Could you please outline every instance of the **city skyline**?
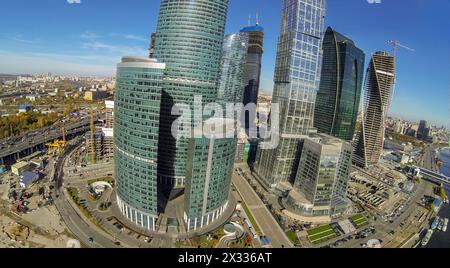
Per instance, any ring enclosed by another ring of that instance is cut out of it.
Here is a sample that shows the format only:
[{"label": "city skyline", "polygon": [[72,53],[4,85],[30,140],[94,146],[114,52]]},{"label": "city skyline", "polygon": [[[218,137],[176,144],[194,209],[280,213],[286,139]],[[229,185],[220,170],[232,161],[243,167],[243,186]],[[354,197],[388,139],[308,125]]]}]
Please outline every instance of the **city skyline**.
[{"label": "city skyline", "polygon": [[[0,20],[8,23],[0,35],[0,205],[0,248],[118,248],[201,249],[269,249],[282,248],[449,248],[450,134],[449,129],[432,127],[447,118],[447,94],[433,90],[446,88],[448,49],[437,33],[441,17],[435,14],[437,0],[431,5],[423,0],[143,0],[102,2],[98,0],[19,0],[3,5],[8,13]],[[178,257],[177,263],[213,264],[222,260],[213,254],[187,253]],[[222,263],[271,263],[262,255],[236,252]],[[253,10],[246,23],[240,20]],[[115,73],[109,74],[109,65],[115,66]],[[249,113],[249,124],[242,124]],[[13,73],[25,69],[37,71]],[[403,120],[406,116],[418,119]]]},{"label": "city skyline", "polygon": [[[33,74],[47,71],[60,74],[93,75],[114,75],[115,65],[123,55],[141,56],[147,55],[151,32],[155,31],[159,1],[135,0],[131,6],[124,2],[113,2],[106,5],[101,1],[84,1],[80,4],[68,4],[66,0],[54,1],[47,0],[35,2],[21,1],[4,1],[3,6],[10,11],[0,18],[0,22],[6,29],[0,36],[0,73],[25,74]],[[450,2],[443,0],[434,0],[432,5],[418,0],[384,1],[380,4],[369,4],[366,0],[334,1],[328,2],[327,7],[330,11],[325,21],[325,26],[330,26],[354,40],[366,53],[366,63],[370,60],[369,55],[378,50],[392,50],[385,40],[397,39],[414,48],[417,52],[399,51],[398,82],[390,115],[418,121],[425,118],[434,125],[450,127],[449,116],[449,81],[443,78],[448,76],[450,65],[448,61],[435,61],[432,57],[449,58],[450,52],[444,48],[449,37],[438,33],[445,32],[446,7],[450,7]],[[261,92],[272,92],[277,40],[280,27],[281,1],[264,1],[250,0],[244,1],[230,0],[229,18],[226,29],[227,34],[239,31],[243,26],[247,26],[248,16],[252,14],[251,24],[254,24],[256,11],[266,32],[261,81]],[[124,5],[138,19],[117,20],[117,16],[123,15]],[[341,16],[347,11],[352,12],[352,16]],[[423,66],[433,66],[433,68],[423,70]],[[384,17],[384,21],[378,20],[381,13]],[[426,108],[417,112],[417,106]],[[62,25],[54,25],[56,20]]]}]

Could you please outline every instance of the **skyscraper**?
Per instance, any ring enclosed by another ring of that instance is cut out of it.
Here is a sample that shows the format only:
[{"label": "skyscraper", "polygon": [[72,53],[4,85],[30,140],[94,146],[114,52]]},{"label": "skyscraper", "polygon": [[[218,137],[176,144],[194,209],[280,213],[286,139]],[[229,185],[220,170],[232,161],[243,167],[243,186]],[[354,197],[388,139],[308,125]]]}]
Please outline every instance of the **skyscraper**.
[{"label": "skyscraper", "polygon": [[[224,31],[229,0],[161,0],[159,19],[156,34],[152,35],[150,59],[125,57],[118,67],[115,121],[116,125],[115,134],[116,152],[117,201],[119,208],[128,219],[142,228],[154,231],[167,231],[164,224],[156,226],[158,218],[162,217],[161,222],[175,218],[185,222],[186,231],[195,230],[213,222],[227,209],[232,166],[236,145],[235,138],[223,138],[214,133],[208,137],[184,137],[180,132],[172,133],[172,128],[177,121],[187,119],[181,116],[173,115],[172,110],[177,104],[190,106],[191,110],[204,108],[207,104],[217,101],[219,85],[226,92],[231,89],[242,93],[243,83],[238,81],[242,74],[247,46],[246,39],[237,39],[233,41],[229,51],[222,58]],[[200,127],[209,122],[207,117],[197,118],[194,112],[190,122],[186,122],[192,129]],[[199,98],[203,98],[201,105],[195,101]],[[227,68],[221,70],[221,60]],[[221,74],[224,82],[218,82]],[[221,96],[225,101],[227,96]],[[242,95],[238,100],[242,102]]]},{"label": "skyscraper", "polygon": [[417,133],[417,139],[422,140],[426,140],[428,138],[429,134],[429,130],[427,121],[423,120],[421,120],[419,124],[419,127]]},{"label": "skyscraper", "polygon": [[330,27],[326,31],[323,43],[323,57],[320,87],[318,92],[315,109],[314,125],[320,133],[324,133],[347,141],[352,141],[354,136],[357,118],[360,106],[361,92],[363,85],[365,54],[361,49],[357,48],[353,41],[337,32]]},{"label": "skyscraper", "polygon": [[354,144],[354,150],[353,161],[355,165],[364,168],[378,164],[380,159],[384,141],[385,133],[385,121],[391,102],[393,94],[395,74],[394,63],[394,58],[390,56],[388,52],[376,52],[372,57],[366,76],[365,89],[365,97],[362,128],[358,131],[356,140]]},{"label": "skyscraper", "polygon": [[288,210],[301,216],[310,217],[325,217],[334,216],[344,211],[347,207],[347,198],[348,180],[350,172],[352,155],[352,147],[350,143],[324,134],[321,134],[310,139],[305,140],[303,147],[297,175],[294,183],[294,187],[284,201]]},{"label": "skyscraper", "polygon": [[234,34],[228,35],[224,38],[221,65],[218,91],[217,96],[217,101],[224,103],[242,103],[244,95],[244,90],[243,86],[245,73],[244,70],[246,62],[249,38],[246,33],[238,33]]},{"label": "skyscraper", "polygon": [[114,136],[116,148],[115,153],[115,166],[117,186],[117,203],[124,216],[137,225],[149,230],[155,230],[155,223],[158,216],[158,192],[157,169],[160,108],[163,87],[163,80],[165,68],[165,64],[159,63],[154,59],[124,57],[117,69],[117,87],[115,97],[115,123]]},{"label": "skyscraper", "polygon": [[189,159],[187,163],[185,198],[185,210],[184,219],[188,231],[196,230],[216,221],[220,216],[228,207],[232,172],[237,142],[232,132],[230,138],[227,138],[226,133],[223,129],[227,124],[229,129],[233,132],[234,128],[235,120],[219,118],[212,118],[205,121],[204,129],[207,129],[204,137],[198,138],[193,138],[189,140]]},{"label": "skyscraper", "polygon": [[[251,103],[255,104],[255,107],[258,103],[258,97],[259,91],[262,62],[264,39],[264,28],[260,26],[258,22],[255,26],[249,26],[242,29],[240,33],[246,33],[249,39],[248,50],[246,58],[246,63],[244,73],[244,79],[245,83],[243,104],[247,105]],[[250,122],[254,122],[257,118],[250,118],[251,114],[247,114],[244,119],[246,129],[249,129],[250,126]]]},{"label": "skyscraper", "polygon": [[[205,120],[204,125],[205,133],[204,137],[195,137],[188,140],[188,154],[185,191],[185,210],[184,219],[188,231],[196,230],[216,221],[223,212],[228,208],[232,171],[236,152],[237,140],[234,131],[237,115],[233,115],[233,118],[212,118]],[[248,35],[243,32],[226,36],[223,43],[220,75],[218,83],[217,102],[222,105],[229,103],[242,103],[244,83],[243,76],[246,59],[248,43]]]},{"label": "skyscraper", "polygon": [[322,52],[322,39],[325,11],[325,0],[283,0],[283,9],[281,33],[279,38],[274,83],[273,103],[280,104],[280,144],[276,149],[266,150],[259,150],[255,167],[256,172],[266,186],[274,186],[280,182],[293,180],[297,172],[299,154],[302,140],[306,138],[313,126],[314,107],[320,78],[320,68]]},{"label": "skyscraper", "polygon": [[[186,167],[186,162],[189,157],[188,152],[188,139],[172,137],[171,128],[177,117],[172,115],[172,107],[177,104],[186,104],[194,106],[194,100],[196,96],[201,96],[204,105],[215,101],[217,96],[217,83],[220,67],[225,25],[228,8],[228,0],[162,0],[156,34],[155,51],[155,57],[166,64],[164,80],[164,87],[161,106],[160,137],[158,160],[158,177],[161,183],[167,185],[167,189],[163,189],[163,195],[167,195],[172,187],[184,187]],[[192,119],[192,128],[202,122],[196,122]]]}]

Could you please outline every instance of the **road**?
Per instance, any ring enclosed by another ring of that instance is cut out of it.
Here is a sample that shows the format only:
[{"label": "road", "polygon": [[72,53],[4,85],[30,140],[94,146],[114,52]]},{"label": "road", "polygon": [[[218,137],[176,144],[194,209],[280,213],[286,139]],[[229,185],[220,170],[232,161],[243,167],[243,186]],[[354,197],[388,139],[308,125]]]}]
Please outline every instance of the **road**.
[{"label": "road", "polygon": [[[341,247],[346,248],[356,248],[372,239],[379,239],[383,240],[385,245],[387,244],[386,242],[391,240],[395,237],[389,234],[391,231],[395,231],[395,235],[408,226],[409,222],[407,222],[409,219],[417,209],[421,198],[425,195],[432,185],[429,183],[424,181],[419,184],[417,190],[410,199],[405,205],[405,209],[399,217],[395,218],[393,223],[388,222],[384,222],[380,217],[377,217],[377,221],[373,225],[377,231],[377,233],[366,238],[357,240],[353,240],[343,244]],[[401,227],[402,222],[406,226]]]},{"label": "road", "polygon": [[422,166],[426,169],[437,172],[436,166],[435,163],[435,159],[436,155],[434,146],[430,146],[425,149],[423,158],[423,162]]},{"label": "road", "polygon": [[[23,152],[28,149],[43,145],[51,141],[62,137],[62,133],[61,129],[56,129],[50,128],[48,129],[44,129],[37,131],[34,135],[28,134],[14,138],[10,141],[2,141],[2,147],[0,150],[0,158],[8,157],[8,156]],[[79,121],[75,122],[66,126],[66,134],[67,136],[83,131],[88,130],[90,122],[89,119]]]},{"label": "road", "polygon": [[[55,204],[59,212],[65,223],[72,233],[80,240],[82,244],[88,247],[112,248],[116,248],[120,246],[115,245],[113,241],[97,232],[94,228],[83,219],[67,200],[63,190],[63,170],[64,162],[70,151],[74,149],[76,146],[71,147],[64,154],[60,156],[55,166]],[[93,243],[89,242],[90,237],[94,239]]]},{"label": "road", "polygon": [[293,247],[291,242],[286,235],[273,216],[247,181],[247,180],[239,175],[234,170],[232,180],[234,185],[252,214],[264,235],[268,237],[271,243],[274,248]]}]

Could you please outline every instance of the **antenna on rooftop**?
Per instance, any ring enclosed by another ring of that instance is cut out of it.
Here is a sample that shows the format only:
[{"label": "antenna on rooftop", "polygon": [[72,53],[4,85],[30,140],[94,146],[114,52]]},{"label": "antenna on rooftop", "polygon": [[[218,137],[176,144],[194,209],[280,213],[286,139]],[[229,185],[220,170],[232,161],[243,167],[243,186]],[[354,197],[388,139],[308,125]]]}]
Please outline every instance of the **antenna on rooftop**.
[{"label": "antenna on rooftop", "polygon": [[259,16],[259,12],[257,12],[256,15],[256,24],[258,27],[260,23]]}]

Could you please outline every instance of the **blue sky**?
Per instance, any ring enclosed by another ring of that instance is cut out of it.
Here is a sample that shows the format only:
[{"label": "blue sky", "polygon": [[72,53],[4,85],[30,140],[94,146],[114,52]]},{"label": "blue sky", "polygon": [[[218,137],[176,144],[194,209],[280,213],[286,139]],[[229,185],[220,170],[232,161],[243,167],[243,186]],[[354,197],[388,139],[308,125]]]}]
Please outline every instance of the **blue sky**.
[{"label": "blue sky", "polygon": [[[61,74],[104,75],[114,74],[115,65],[122,55],[145,55],[150,33],[155,30],[159,6],[159,0],[81,0],[81,4],[69,4],[67,0],[2,0],[2,14],[0,18],[0,73],[34,73],[51,72]],[[400,49],[398,56],[398,83],[391,111],[393,115],[415,120],[426,119],[435,124],[450,126],[450,32],[450,0],[381,0],[381,4],[369,4],[367,0],[328,0],[326,23],[354,40],[358,46],[366,52],[368,59],[372,53],[378,50],[392,50],[385,40],[395,39],[408,46],[414,48],[415,52]],[[230,7],[227,25],[227,33],[235,32],[247,24],[249,13],[254,23],[256,11],[260,13],[261,21],[266,30],[265,51],[263,66],[262,89],[267,92],[271,92],[277,42],[280,26],[281,0],[230,0]]]}]

